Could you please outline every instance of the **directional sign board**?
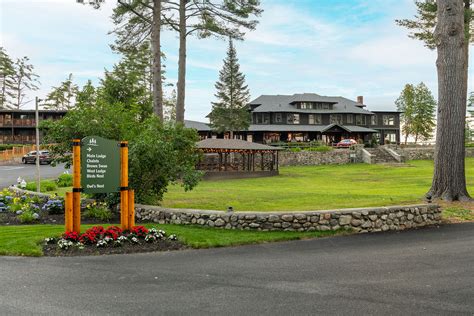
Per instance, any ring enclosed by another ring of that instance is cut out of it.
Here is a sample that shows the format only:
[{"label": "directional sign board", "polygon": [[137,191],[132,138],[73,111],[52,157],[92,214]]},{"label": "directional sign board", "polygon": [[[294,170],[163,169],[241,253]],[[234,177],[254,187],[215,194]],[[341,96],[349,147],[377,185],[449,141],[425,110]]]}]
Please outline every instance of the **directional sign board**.
[{"label": "directional sign board", "polygon": [[95,136],[90,136],[82,139],[81,158],[81,185],[84,193],[103,193],[116,192],[120,190],[120,149],[117,141],[110,140]]}]

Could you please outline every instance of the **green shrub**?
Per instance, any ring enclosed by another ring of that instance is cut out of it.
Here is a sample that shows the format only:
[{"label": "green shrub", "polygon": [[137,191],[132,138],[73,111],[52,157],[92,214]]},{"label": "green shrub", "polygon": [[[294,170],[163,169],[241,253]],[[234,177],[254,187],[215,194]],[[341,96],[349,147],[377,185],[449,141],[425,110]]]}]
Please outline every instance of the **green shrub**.
[{"label": "green shrub", "polygon": [[289,148],[289,151],[294,152],[301,152],[302,149],[298,147],[294,147],[296,148]]},{"label": "green shrub", "polygon": [[305,149],[308,151],[309,151],[326,152],[334,150],[333,149],[333,148],[329,146],[319,146],[317,147],[312,147]]},{"label": "green shrub", "polygon": [[106,221],[112,219],[112,214],[111,209],[110,211],[105,203],[99,203],[95,202],[86,206],[86,210],[84,213],[84,217],[86,218],[93,219],[97,219],[102,221]]},{"label": "green shrub", "polygon": [[14,146],[15,145],[7,144],[0,144],[0,151],[9,150],[11,150]]},{"label": "green shrub", "polygon": [[[51,180],[43,180],[40,182],[40,186],[41,192],[49,192],[57,190],[57,183]],[[37,182],[28,182],[26,186],[26,190],[32,191],[36,191],[37,188],[36,183]]]},{"label": "green shrub", "polygon": [[31,223],[35,221],[36,221],[33,214],[35,214],[31,211],[26,211],[19,215],[18,216],[18,217],[21,223]]},{"label": "green shrub", "polygon": [[64,173],[60,175],[56,181],[58,187],[71,187],[73,184],[73,175]]}]

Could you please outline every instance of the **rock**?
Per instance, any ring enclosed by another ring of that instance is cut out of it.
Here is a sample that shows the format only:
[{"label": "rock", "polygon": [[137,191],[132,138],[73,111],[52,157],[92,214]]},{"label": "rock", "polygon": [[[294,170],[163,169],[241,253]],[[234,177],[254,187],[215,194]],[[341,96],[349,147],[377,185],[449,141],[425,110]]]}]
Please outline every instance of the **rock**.
[{"label": "rock", "polygon": [[295,219],[300,220],[306,220],[306,215],[304,214],[295,214],[294,217]]},{"label": "rock", "polygon": [[270,215],[268,219],[268,222],[273,222],[271,223],[277,222],[281,221],[280,220],[279,216],[275,215]]},{"label": "rock", "polygon": [[207,224],[209,227],[214,227],[215,225],[215,223],[211,220],[209,220],[208,219]]},{"label": "rock", "polygon": [[320,219],[319,224],[324,225],[328,225],[329,223],[329,221],[325,219]]},{"label": "rock", "polygon": [[357,227],[361,225],[362,223],[362,221],[358,219],[354,219],[351,221],[351,225],[355,227]]},{"label": "rock", "polygon": [[232,227],[232,226],[229,222],[225,227],[225,229],[231,229]]},{"label": "rock", "polygon": [[372,222],[370,221],[364,221],[366,222],[362,223],[361,227],[364,228],[371,228],[372,226]]},{"label": "rock", "polygon": [[352,215],[354,218],[359,219],[361,218],[361,213],[359,212],[353,212]]},{"label": "rock", "polygon": [[351,220],[352,220],[352,216],[348,215],[344,215],[339,218],[339,225],[346,225],[350,224]]},{"label": "rock", "polygon": [[379,219],[375,221],[375,228],[381,228],[383,225],[383,221]]},{"label": "rock", "polygon": [[250,220],[256,219],[256,215],[247,215],[246,214],[245,219]]},{"label": "rock", "polygon": [[330,221],[330,225],[333,226],[339,225],[338,224],[338,220],[336,219],[331,219]]},{"label": "rock", "polygon": [[373,221],[377,220],[378,216],[376,215],[370,215],[368,216],[371,221]]},{"label": "rock", "polygon": [[282,224],[278,222],[276,223],[275,224],[274,222],[273,227],[277,228],[281,228],[282,226]]},{"label": "rock", "polygon": [[391,228],[387,225],[384,225],[381,227],[382,231],[387,231]]},{"label": "rock", "polygon": [[250,222],[249,227],[253,228],[257,228],[260,227],[260,224],[256,223],[251,223]]},{"label": "rock", "polygon": [[312,223],[317,223],[319,220],[319,216],[312,216],[311,215],[310,220]]},{"label": "rock", "polygon": [[221,227],[225,225],[225,221],[223,219],[219,218],[215,221],[215,226],[217,227]]},{"label": "rock", "polygon": [[281,218],[282,220],[286,222],[290,222],[293,221],[293,215],[284,214],[286,215],[282,215]]},{"label": "rock", "polygon": [[323,231],[328,231],[332,229],[330,227],[325,225],[322,225],[318,227],[318,230]]},{"label": "rock", "polygon": [[291,226],[291,223],[287,222],[283,222],[282,224],[281,222],[281,227],[283,228],[287,228]]}]

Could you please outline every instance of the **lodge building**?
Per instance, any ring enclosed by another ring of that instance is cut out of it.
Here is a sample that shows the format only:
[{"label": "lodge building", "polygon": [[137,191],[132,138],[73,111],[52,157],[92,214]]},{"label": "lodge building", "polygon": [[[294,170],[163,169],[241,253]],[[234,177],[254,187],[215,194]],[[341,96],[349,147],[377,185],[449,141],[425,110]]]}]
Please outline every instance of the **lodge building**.
[{"label": "lodge building", "polygon": [[[303,141],[319,141],[329,144],[337,142],[343,139],[351,138],[364,143],[369,142],[374,138],[381,144],[388,142],[395,143],[400,143],[400,111],[372,111],[368,110],[361,96],[355,101],[342,97],[331,97],[310,93],[290,95],[263,95],[250,102],[248,105],[251,117],[251,124],[247,130],[234,132],[234,135],[238,138],[260,143]],[[227,137],[227,135],[215,135],[209,127],[205,128],[202,123],[194,122],[193,124],[203,138],[212,137]]]}]

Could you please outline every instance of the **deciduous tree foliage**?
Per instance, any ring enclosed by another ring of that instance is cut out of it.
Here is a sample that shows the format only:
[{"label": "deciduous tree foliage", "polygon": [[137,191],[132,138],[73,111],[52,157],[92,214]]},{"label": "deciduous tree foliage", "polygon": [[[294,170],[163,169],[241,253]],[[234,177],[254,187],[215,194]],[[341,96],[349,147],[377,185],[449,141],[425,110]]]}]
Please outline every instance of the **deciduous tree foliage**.
[{"label": "deciduous tree foliage", "polygon": [[245,76],[241,73],[236,51],[230,39],[227,55],[223,67],[220,71],[219,78],[215,85],[217,91],[215,95],[218,101],[211,103],[213,104],[212,111],[209,115],[211,126],[214,130],[220,133],[226,132],[230,132],[230,137],[233,138],[233,132],[248,128],[250,121],[250,115],[247,106],[250,96],[248,87],[245,83]]},{"label": "deciduous tree foliage", "polygon": [[435,121],[436,101],[428,87],[423,83],[421,83],[416,86],[409,84],[406,85],[400,96],[395,102],[399,111],[403,112],[401,116],[403,124],[402,131],[405,137],[405,143],[406,145],[408,136],[413,136],[416,144],[419,139],[424,140],[431,138],[435,125],[436,127]]},{"label": "deciduous tree foliage", "polygon": [[195,147],[198,136],[195,130],[189,129],[180,124],[164,123],[152,113],[151,99],[148,90],[143,88],[143,65],[138,61],[134,64],[127,62],[131,55],[123,58],[107,75],[96,90],[89,82],[77,94],[75,107],[69,111],[63,119],[58,121],[44,121],[43,126],[47,131],[43,143],[52,143],[50,150],[56,162],[70,162],[71,139],[95,135],[117,140],[129,140],[129,160],[130,186],[135,189],[138,203],[153,203],[161,199],[169,183],[179,181],[186,189],[190,189],[198,183],[201,173],[194,169],[199,157]]}]

